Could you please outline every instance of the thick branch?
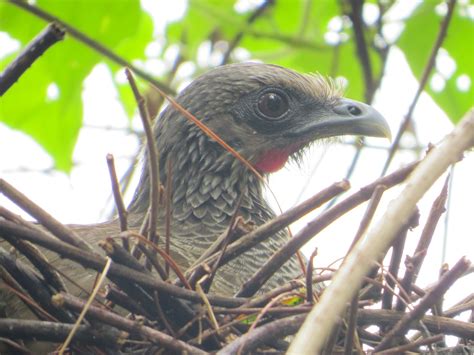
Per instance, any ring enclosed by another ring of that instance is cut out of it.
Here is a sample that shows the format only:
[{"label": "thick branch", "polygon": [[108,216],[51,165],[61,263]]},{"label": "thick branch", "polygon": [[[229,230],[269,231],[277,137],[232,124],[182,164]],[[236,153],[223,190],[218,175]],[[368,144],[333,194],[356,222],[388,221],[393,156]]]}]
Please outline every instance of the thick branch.
[{"label": "thick branch", "polygon": [[367,235],[364,242],[357,244],[336,275],[333,281],[323,294],[321,299],[310,314],[290,347],[291,351],[298,353],[303,350],[315,353],[321,349],[334,324],[361,285],[363,278],[381,254],[386,252],[399,228],[400,223],[405,223],[413,212],[416,203],[447,168],[458,161],[464,151],[474,145],[474,110],[471,110],[454,130],[439,147],[433,148],[410,176],[403,191],[397,199],[391,202],[381,220]]}]

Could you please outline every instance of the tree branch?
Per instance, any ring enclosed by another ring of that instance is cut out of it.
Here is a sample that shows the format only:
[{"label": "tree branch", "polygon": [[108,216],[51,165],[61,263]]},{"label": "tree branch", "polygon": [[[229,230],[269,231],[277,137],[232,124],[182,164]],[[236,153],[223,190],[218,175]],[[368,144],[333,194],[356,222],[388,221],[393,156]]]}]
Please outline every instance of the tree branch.
[{"label": "tree branch", "polygon": [[56,43],[64,39],[65,31],[61,26],[53,22],[46,27],[38,36],[31,41],[17,57],[17,58],[8,65],[0,76],[0,97],[10,88],[31,65],[47,50]]},{"label": "tree branch", "polygon": [[[459,160],[463,152],[474,145],[474,110],[470,110],[465,116],[459,125],[445,139],[439,147],[433,148],[425,158],[413,172],[408,179],[404,189],[398,198],[390,203],[380,221],[368,234],[363,242],[357,244],[339,270],[331,285],[326,289],[320,301],[310,314],[291,345],[290,350],[298,354],[303,350],[315,353],[321,349],[334,324],[360,286],[364,277],[380,255],[386,252],[401,223],[405,223],[413,212],[416,203],[447,168]],[[315,329],[314,324],[319,324]]]}]

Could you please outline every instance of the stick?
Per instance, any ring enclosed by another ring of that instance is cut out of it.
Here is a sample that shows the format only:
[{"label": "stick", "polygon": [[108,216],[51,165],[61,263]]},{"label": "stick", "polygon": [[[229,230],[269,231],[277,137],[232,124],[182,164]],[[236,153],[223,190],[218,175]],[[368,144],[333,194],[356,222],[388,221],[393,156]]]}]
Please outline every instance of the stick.
[{"label": "stick", "polygon": [[397,199],[390,203],[380,221],[368,234],[364,240],[357,244],[337,273],[332,283],[325,291],[320,301],[309,315],[289,348],[289,352],[298,353],[306,352],[311,353],[317,353],[322,347],[333,326],[346,307],[360,286],[364,277],[380,254],[386,252],[401,223],[405,223],[413,212],[416,203],[449,166],[458,161],[464,151],[474,145],[474,110],[470,110],[465,116],[459,125],[448,135],[440,146],[433,149],[414,171],[408,179],[405,188]]},{"label": "stick", "polygon": [[0,98],[9,89],[40,56],[54,44],[64,39],[65,31],[59,24],[53,22],[46,27],[39,35],[32,40],[18,56],[18,57],[7,66],[0,77]]}]

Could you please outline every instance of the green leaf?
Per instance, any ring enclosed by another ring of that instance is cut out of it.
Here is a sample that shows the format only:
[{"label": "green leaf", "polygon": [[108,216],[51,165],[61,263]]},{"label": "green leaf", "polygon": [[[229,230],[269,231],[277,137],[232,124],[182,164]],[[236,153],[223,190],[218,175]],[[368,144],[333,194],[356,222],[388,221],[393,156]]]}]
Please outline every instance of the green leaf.
[{"label": "green leaf", "polygon": [[[83,81],[95,65],[104,60],[102,56],[69,36],[65,40],[56,44],[51,48],[29,68],[16,84],[0,99],[0,120],[13,128],[21,130],[30,135],[53,157],[58,170],[69,171],[72,165],[71,157],[82,121],[82,102],[81,97]],[[145,46],[150,41],[152,33],[151,19],[141,9],[138,2],[131,0],[123,0],[119,2],[104,0],[92,2],[78,2],[47,0],[37,0],[37,6],[49,12],[130,60],[136,57],[142,57]],[[21,42],[23,47],[34,38],[47,24],[21,9],[7,3],[0,3],[1,16],[0,29]],[[53,100],[47,97],[47,88],[54,83],[59,90],[59,97]],[[1,70],[9,63],[3,59],[0,68]],[[135,35],[131,29],[139,29]]]},{"label": "green leaf", "polygon": [[[451,57],[456,61],[457,68],[451,77],[447,80],[445,89],[440,92],[432,92],[431,94],[438,104],[443,108],[454,123],[458,122],[464,115],[474,104],[474,19],[467,16],[466,14],[462,15],[462,8],[459,8],[454,15],[449,30],[448,35],[443,46]],[[459,88],[457,82],[460,77],[465,75],[470,79],[470,86],[468,90],[462,91]]]},{"label": "green leaf", "polygon": [[[330,49],[324,39],[324,35],[327,31],[327,27],[329,20],[337,15],[338,8],[336,3],[327,1],[317,2],[283,0],[278,2],[267,10],[251,27],[246,33],[241,44],[245,48],[251,51],[256,57],[277,56],[281,53],[286,57],[286,52],[313,51],[317,53],[321,51],[326,51]],[[315,67],[311,68],[314,72]]]},{"label": "green leaf", "polygon": [[[450,77],[445,79],[445,87],[440,91],[434,91],[429,82],[425,89],[434,100],[446,113],[453,123],[457,122],[474,103],[474,41],[470,40],[474,38],[474,20],[466,15],[466,6],[461,4],[455,8],[451,22],[448,28],[447,36],[442,46],[456,63],[456,69]],[[414,74],[417,78],[421,77],[436,39],[442,19],[435,11],[436,3],[429,1],[422,3],[407,20],[405,28],[397,43],[403,51]],[[460,91],[457,82],[461,75],[466,75],[470,80],[470,86],[468,90]],[[430,78],[438,71],[435,67]],[[419,29],[432,29],[422,31]]]},{"label": "green leaf", "polygon": [[[318,72],[324,75],[335,77],[343,77],[349,81],[347,95],[356,100],[363,100],[365,87],[361,67],[353,58],[357,58],[355,46],[352,40],[347,40],[338,47],[326,43],[325,36],[328,31],[328,25],[331,20],[339,16],[339,7],[337,2],[323,1],[318,2],[296,1],[285,0],[278,3],[264,16],[256,22],[252,29],[244,38],[242,42],[243,47],[252,51],[253,56],[269,62],[292,68],[302,72]],[[380,59],[375,51],[369,47],[369,54],[371,58],[373,72],[376,78],[379,74],[381,66]],[[352,32],[347,30],[347,35],[351,38]]]},{"label": "green leaf", "polygon": [[218,0],[194,0],[189,2],[185,17],[178,22],[167,25],[167,32],[168,45],[173,44],[185,44],[182,48],[184,57],[189,58],[196,58],[198,47],[205,41],[211,39],[214,41],[221,39],[231,40],[236,33],[242,28],[245,22],[245,15],[237,13],[234,9],[234,1],[226,0],[222,1]]},{"label": "green leaf", "polygon": [[[187,12],[183,20],[167,27],[167,32],[170,43],[180,43],[182,38],[186,38],[187,43],[186,54],[190,57],[195,57],[200,44],[207,39],[216,37],[230,41],[241,31],[244,33],[240,46],[251,52],[252,58],[260,59],[266,62],[286,66],[302,72],[318,72],[325,75],[345,77],[349,82],[348,95],[355,99],[363,100],[365,88],[361,66],[351,58],[356,58],[356,51],[352,40],[348,40],[336,48],[326,42],[325,35],[328,31],[328,25],[331,20],[339,15],[339,6],[337,2],[327,1],[282,0],[269,7],[250,26],[246,23],[249,15],[236,13],[233,7],[233,2],[229,1],[219,2],[215,0],[195,0],[190,2]],[[369,54],[371,58],[374,76],[378,77],[381,67],[380,58],[373,49],[369,46]],[[350,39],[352,35],[351,29],[345,29]]]}]

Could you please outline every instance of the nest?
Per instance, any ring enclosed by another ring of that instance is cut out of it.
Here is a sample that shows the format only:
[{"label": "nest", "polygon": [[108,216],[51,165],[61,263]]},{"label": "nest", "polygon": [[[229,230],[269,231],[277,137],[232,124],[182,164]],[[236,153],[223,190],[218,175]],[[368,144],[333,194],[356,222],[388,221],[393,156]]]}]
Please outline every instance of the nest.
[{"label": "nest", "polygon": [[[49,350],[58,349],[79,353],[217,353],[221,354],[248,353],[283,353],[313,307],[332,280],[335,270],[329,269],[316,273],[310,258],[303,277],[265,293],[258,292],[262,283],[278,270],[278,266],[293,255],[294,251],[328,225],[361,203],[371,200],[356,240],[360,237],[375,209],[381,191],[401,183],[418,164],[414,163],[380,179],[354,193],[321,214],[299,233],[278,253],[258,273],[262,277],[249,280],[238,297],[227,297],[205,293],[219,267],[250,248],[258,248],[258,243],[348,188],[348,182],[336,183],[270,222],[250,230],[237,217],[219,245],[215,245],[194,268],[182,274],[167,254],[152,246],[146,238],[134,238],[126,231],[120,235],[121,243],[112,237],[104,240],[103,247],[107,256],[100,255],[81,240],[68,227],[58,222],[3,180],[0,184],[0,191],[35,218],[42,227],[22,219],[0,207],[0,235],[25,257],[19,258],[13,253],[0,248],[0,265],[5,288],[21,300],[35,317],[16,319],[0,318],[0,336],[8,352],[28,352],[27,346],[50,343]],[[473,309],[472,293],[461,298],[455,306],[445,310],[442,303],[443,295],[454,282],[472,269],[464,257],[450,269],[444,269],[438,282],[426,289],[417,286],[416,281],[437,222],[444,210],[447,193],[446,185],[434,204],[413,255],[406,256],[403,268],[404,243],[408,230],[418,225],[417,211],[401,229],[392,245],[391,258],[387,269],[374,265],[357,294],[347,306],[347,311],[325,340],[325,353],[380,352],[389,353],[442,351],[448,347],[445,342],[446,336],[456,337],[455,348],[451,337],[449,351],[468,351],[473,349],[474,329],[472,322],[454,319],[460,314]],[[77,287],[66,287],[65,276],[57,272],[59,263],[72,262],[97,277],[95,286],[80,297]],[[62,257],[52,263],[35,245]]]},{"label": "nest", "polygon": [[[305,202],[262,226],[250,228],[236,216],[228,230],[192,269],[182,272],[166,251],[157,247],[153,224],[157,199],[152,199],[149,217],[138,235],[127,231],[126,215],[116,179],[112,179],[120,221],[121,237],[104,239],[102,246],[106,254],[99,253],[78,237],[71,228],[60,223],[6,182],[0,179],[0,191],[35,219],[37,224],[22,219],[0,206],[0,237],[14,248],[8,252],[6,242],[0,246],[0,270],[6,302],[0,310],[0,339],[5,353],[23,353],[52,351],[57,348],[60,353],[135,354],[174,353],[205,354],[282,353],[287,351],[293,335],[297,333],[308,315],[330,289],[336,271],[328,267],[321,272],[313,270],[311,257],[302,270],[303,277],[266,292],[259,292],[263,284],[308,241],[331,223],[363,202],[370,201],[353,244],[364,235],[383,191],[403,182],[416,167],[414,163],[367,185],[319,215],[297,234],[259,270],[241,289],[235,298],[207,293],[219,268],[304,215],[349,188],[345,181],[330,186]],[[387,268],[381,266],[384,256],[374,263],[356,292],[348,291],[351,301],[345,305],[346,311],[337,323],[321,320],[313,333],[325,346],[318,350],[327,354],[378,353],[470,353],[474,352],[474,297],[470,290],[459,296],[459,302],[447,310],[443,305],[443,295],[457,280],[473,270],[468,259],[462,258],[451,268],[444,268],[438,281],[425,289],[417,285],[417,279],[438,221],[444,210],[447,193],[446,185],[432,207],[429,217],[421,232],[415,252],[405,257],[405,240],[408,230],[418,225],[417,210],[407,222],[397,226],[397,234],[391,245],[391,257]],[[2,94],[41,53],[64,36],[64,30],[53,24],[25,53],[31,58],[29,62],[19,60],[10,67],[16,72],[0,90]],[[156,150],[144,101],[131,79],[144,124],[151,161],[151,192],[158,196],[156,173]],[[59,271],[64,262],[97,278],[92,288],[84,289]],[[465,149],[473,146],[474,111],[472,111],[464,147],[453,154],[451,165]],[[14,302],[23,302],[22,309],[31,316],[7,318]],[[176,108],[199,126],[203,124],[181,108]],[[470,320],[464,321],[457,316],[470,311]],[[330,329],[323,338],[319,328]],[[450,336],[449,347],[445,341]]]}]

